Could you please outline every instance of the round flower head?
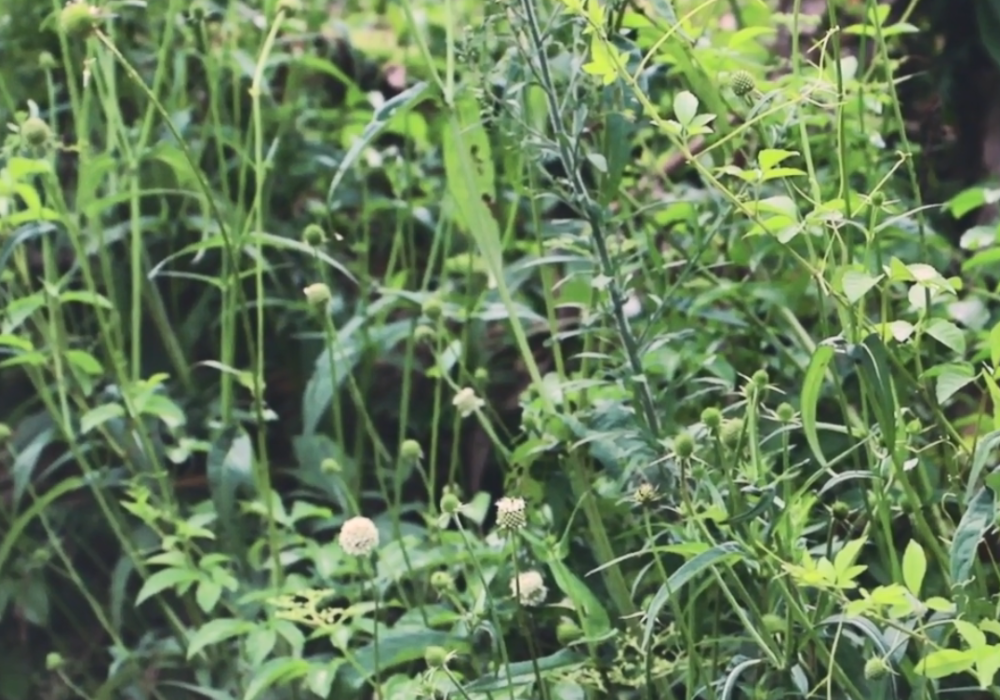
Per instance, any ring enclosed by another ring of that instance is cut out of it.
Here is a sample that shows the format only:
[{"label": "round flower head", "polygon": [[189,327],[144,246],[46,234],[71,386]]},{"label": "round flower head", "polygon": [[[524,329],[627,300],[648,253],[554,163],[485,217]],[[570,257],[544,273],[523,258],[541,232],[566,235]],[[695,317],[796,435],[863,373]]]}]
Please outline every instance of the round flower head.
[{"label": "round flower head", "polygon": [[456,394],[452,402],[459,412],[463,419],[471,415],[481,408],[485,403],[482,399],[478,397],[473,389],[469,387],[465,387]]},{"label": "round flower head", "polygon": [[331,300],[332,296],[330,288],[326,284],[318,283],[314,283],[302,289],[308,303],[315,305],[320,305],[325,304]]},{"label": "round flower head", "polygon": [[344,523],[339,535],[339,542],[341,546],[348,554],[356,556],[365,556],[371,553],[379,544],[379,532],[372,520],[362,516],[358,516],[350,519]]},{"label": "round flower head", "polygon": [[523,528],[526,523],[526,505],[524,499],[519,497],[514,498],[508,497],[503,497],[497,501],[496,505],[497,511],[497,519],[498,527],[502,530],[518,530]]},{"label": "round flower head", "polygon": [[542,604],[549,593],[541,573],[532,570],[519,574],[515,580],[511,581],[511,591],[513,596],[517,597],[521,605],[527,607],[534,607]]}]

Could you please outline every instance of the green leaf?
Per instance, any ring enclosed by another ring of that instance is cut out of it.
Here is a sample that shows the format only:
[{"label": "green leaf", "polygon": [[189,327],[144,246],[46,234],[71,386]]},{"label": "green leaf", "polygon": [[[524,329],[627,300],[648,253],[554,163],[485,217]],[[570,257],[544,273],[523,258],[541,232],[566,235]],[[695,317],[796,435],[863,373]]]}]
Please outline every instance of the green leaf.
[{"label": "green leaf", "polygon": [[551,558],[547,564],[559,588],[573,603],[580,617],[581,624],[587,639],[596,639],[601,637],[609,631],[611,627],[609,616],[599,600],[587,586],[567,567],[560,561]]},{"label": "green leaf", "polygon": [[974,661],[973,657],[969,652],[955,649],[942,649],[931,652],[918,663],[915,669],[917,673],[931,679],[938,679],[962,673],[971,669]]},{"label": "green leaf", "polygon": [[950,549],[950,574],[952,586],[966,581],[972,568],[980,541],[985,533],[997,519],[994,494],[989,488],[981,487],[971,500],[956,529]]},{"label": "green leaf", "polygon": [[333,202],[335,193],[344,176],[351,170],[369,146],[385,129],[390,121],[396,114],[407,111],[432,96],[431,84],[423,80],[387,101],[375,111],[370,122],[366,125],[362,133],[343,157],[332,179],[328,189],[327,202]]},{"label": "green leaf", "polygon": [[207,614],[213,611],[221,596],[222,588],[218,583],[208,580],[202,580],[198,585],[196,589],[195,596],[196,601],[200,609]]},{"label": "green leaf", "polygon": [[688,126],[697,114],[699,102],[696,96],[687,90],[676,93],[673,102],[673,110],[676,120],[683,126]]},{"label": "green leaf", "polygon": [[937,401],[941,404],[945,403],[960,390],[975,379],[975,374],[972,366],[960,364],[950,364],[942,367],[936,379],[935,390]]},{"label": "green leaf", "polygon": [[881,281],[884,275],[874,276],[866,273],[853,270],[849,270],[844,275],[842,281],[843,292],[850,303],[856,303]]},{"label": "green leaf", "polygon": [[[588,658],[584,655],[571,649],[563,649],[555,653],[538,659],[511,663],[508,668],[497,673],[482,676],[464,687],[465,693],[474,693],[478,696],[487,693],[494,693],[498,694],[511,688],[537,683],[534,666],[537,662],[538,670],[543,674],[558,670],[567,671],[574,667],[581,666]],[[508,683],[508,671],[511,677]]]},{"label": "green leaf", "polygon": [[191,659],[204,648],[224,641],[234,637],[244,635],[255,629],[255,625],[249,621],[229,618],[218,618],[209,621],[190,636],[188,644],[187,659]]},{"label": "green leaf", "polygon": [[757,158],[759,167],[765,171],[769,171],[782,162],[792,156],[798,155],[798,151],[792,151],[780,149],[762,149]]},{"label": "green leaf", "polygon": [[254,451],[250,436],[241,426],[235,425],[222,430],[213,440],[208,456],[207,467],[207,476],[210,493],[215,510],[218,515],[221,533],[230,545],[241,550],[243,539],[237,523],[237,498],[241,489],[248,493],[253,493],[253,475]]},{"label": "green leaf", "polygon": [[921,545],[912,539],[908,544],[903,556],[902,565],[903,580],[906,586],[915,597],[919,598],[922,585],[926,572],[927,566],[926,555]]},{"label": "green leaf", "polygon": [[153,574],[145,581],[136,598],[135,605],[139,606],[147,599],[165,590],[184,587],[198,579],[198,572],[188,569],[171,568],[159,571]]},{"label": "green leaf", "polygon": [[737,560],[745,557],[744,549],[737,542],[727,542],[715,546],[681,565],[657,591],[645,612],[645,620],[642,649],[648,650],[657,622],[658,615],[668,600],[693,578],[700,573],[713,566]]},{"label": "green leaf", "polygon": [[995,370],[1000,369],[1000,323],[998,323],[990,330],[988,345],[989,345],[992,368]]},{"label": "green leaf", "polygon": [[307,675],[310,668],[309,662],[303,659],[283,657],[269,660],[257,669],[244,695],[242,700],[255,700],[272,686],[285,684]]},{"label": "green leaf", "polygon": [[833,347],[826,345],[820,345],[816,349],[811,359],[803,381],[800,402],[800,407],[801,418],[807,441],[814,456],[821,466],[827,467],[828,463],[823,454],[817,431],[817,420],[818,404],[825,373],[835,354]]},{"label": "green leaf", "polygon": [[120,404],[112,403],[108,403],[91,409],[84,414],[80,420],[80,434],[85,435],[97,427],[109,421],[123,417],[125,414],[125,410]]},{"label": "green leaf", "polygon": [[872,333],[855,350],[860,361],[858,367],[859,374],[868,390],[867,395],[882,435],[883,445],[890,450],[895,450],[898,411],[887,351],[884,344],[877,333]]},{"label": "green leaf", "polygon": [[937,340],[957,354],[963,356],[966,351],[966,340],[965,335],[958,326],[951,322],[943,319],[935,319],[930,322],[925,331],[928,335]]}]

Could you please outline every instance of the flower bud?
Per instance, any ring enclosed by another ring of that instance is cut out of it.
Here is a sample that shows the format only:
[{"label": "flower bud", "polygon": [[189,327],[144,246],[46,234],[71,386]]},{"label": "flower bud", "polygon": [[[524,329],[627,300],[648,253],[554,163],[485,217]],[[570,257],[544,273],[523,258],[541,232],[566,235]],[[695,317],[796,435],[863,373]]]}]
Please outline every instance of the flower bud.
[{"label": "flower bud", "polygon": [[317,283],[308,286],[302,290],[308,303],[314,305],[322,305],[328,303],[332,298],[332,293],[327,284]]},{"label": "flower bud", "polygon": [[308,245],[315,248],[321,245],[325,241],[326,237],[322,227],[315,223],[311,223],[304,228],[302,235],[303,241]]}]

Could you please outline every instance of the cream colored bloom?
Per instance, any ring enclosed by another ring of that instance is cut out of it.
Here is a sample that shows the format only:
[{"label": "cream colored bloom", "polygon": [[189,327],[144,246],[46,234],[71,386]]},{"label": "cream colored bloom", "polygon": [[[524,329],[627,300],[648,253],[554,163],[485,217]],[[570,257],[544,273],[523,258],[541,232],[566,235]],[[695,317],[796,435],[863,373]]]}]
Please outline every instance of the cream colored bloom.
[{"label": "cream colored bloom", "polygon": [[348,554],[356,556],[365,556],[371,553],[379,544],[379,532],[373,521],[363,516],[357,516],[345,522],[339,534],[339,542],[341,546]]},{"label": "cream colored bloom", "polygon": [[541,605],[544,601],[548,594],[542,575],[538,572],[533,570],[519,574],[517,578],[511,582],[511,592],[519,601],[522,606],[531,607]]},{"label": "cream colored bloom", "polygon": [[502,530],[518,530],[524,527],[526,523],[526,505],[524,499],[519,497],[503,497],[497,501],[496,505],[497,511],[497,519],[498,527]]},{"label": "cream colored bloom", "polygon": [[320,305],[329,302],[332,297],[331,291],[326,284],[317,283],[304,287],[303,292],[307,301],[311,304]]},{"label": "cream colored bloom", "polygon": [[463,419],[471,415],[481,408],[485,403],[482,399],[478,397],[473,389],[469,387],[465,387],[458,392],[453,399],[452,403],[458,410]]}]

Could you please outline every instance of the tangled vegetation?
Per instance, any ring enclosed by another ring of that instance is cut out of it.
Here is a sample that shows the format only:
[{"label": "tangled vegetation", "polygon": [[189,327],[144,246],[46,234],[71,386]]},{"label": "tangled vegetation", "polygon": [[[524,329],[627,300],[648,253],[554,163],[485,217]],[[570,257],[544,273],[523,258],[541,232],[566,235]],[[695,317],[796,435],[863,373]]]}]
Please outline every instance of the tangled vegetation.
[{"label": "tangled vegetation", "polygon": [[82,1],[7,0],[0,12],[0,112],[9,129],[0,159],[0,699],[463,699],[467,700],[1000,698],[1000,544],[996,532],[1000,478],[1000,323],[994,188],[942,128],[929,129],[919,105],[958,84],[913,59],[939,51],[943,4],[865,0],[412,0]]}]

